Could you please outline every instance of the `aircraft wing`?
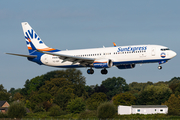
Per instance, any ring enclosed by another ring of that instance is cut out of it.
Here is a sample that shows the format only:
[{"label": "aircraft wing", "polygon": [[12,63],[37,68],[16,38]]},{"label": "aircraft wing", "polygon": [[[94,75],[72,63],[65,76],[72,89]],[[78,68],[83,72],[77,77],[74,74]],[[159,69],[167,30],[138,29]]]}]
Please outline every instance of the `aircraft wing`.
[{"label": "aircraft wing", "polygon": [[38,56],[36,55],[30,55],[18,54],[10,53],[6,53],[6,54],[19,56],[23,57],[36,58]]},{"label": "aircraft wing", "polygon": [[72,62],[72,65],[76,63],[80,63],[80,65],[85,66],[89,65],[93,63],[95,59],[93,58],[80,57],[68,55],[56,53],[48,52],[37,50],[39,52],[46,54],[57,56],[61,59],[63,60],[62,63],[68,61]]}]

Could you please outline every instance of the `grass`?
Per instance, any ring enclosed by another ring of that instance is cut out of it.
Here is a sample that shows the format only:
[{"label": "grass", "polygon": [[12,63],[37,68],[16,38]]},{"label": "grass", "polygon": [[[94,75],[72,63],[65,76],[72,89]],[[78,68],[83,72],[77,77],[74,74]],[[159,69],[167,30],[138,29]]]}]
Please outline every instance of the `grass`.
[{"label": "grass", "polygon": [[[99,118],[97,118],[96,111],[87,111],[83,112],[79,114],[69,114],[53,117],[49,116],[49,113],[47,112],[32,113],[28,113],[24,118],[20,119],[16,119],[16,120],[99,120]],[[134,114],[132,115],[116,115],[113,120],[180,120],[180,116],[176,116],[161,114],[146,115],[138,114]],[[5,118],[0,118],[0,120],[15,120],[15,119]],[[108,120],[107,118],[106,120]]]}]

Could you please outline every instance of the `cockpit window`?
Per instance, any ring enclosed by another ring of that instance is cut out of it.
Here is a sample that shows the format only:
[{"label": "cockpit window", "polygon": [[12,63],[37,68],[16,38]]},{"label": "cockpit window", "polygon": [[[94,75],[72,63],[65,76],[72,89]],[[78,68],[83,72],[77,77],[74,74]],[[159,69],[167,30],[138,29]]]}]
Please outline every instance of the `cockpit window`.
[{"label": "cockpit window", "polygon": [[165,48],[161,49],[161,51],[166,51],[171,49],[168,48]]}]

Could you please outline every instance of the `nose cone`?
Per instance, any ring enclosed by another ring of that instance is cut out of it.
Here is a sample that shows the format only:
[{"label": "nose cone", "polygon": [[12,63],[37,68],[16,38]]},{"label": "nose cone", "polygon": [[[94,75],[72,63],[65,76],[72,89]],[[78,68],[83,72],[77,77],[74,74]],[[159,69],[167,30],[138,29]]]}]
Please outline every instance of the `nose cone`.
[{"label": "nose cone", "polygon": [[172,51],[171,54],[172,58],[176,56],[178,54],[176,52]]}]

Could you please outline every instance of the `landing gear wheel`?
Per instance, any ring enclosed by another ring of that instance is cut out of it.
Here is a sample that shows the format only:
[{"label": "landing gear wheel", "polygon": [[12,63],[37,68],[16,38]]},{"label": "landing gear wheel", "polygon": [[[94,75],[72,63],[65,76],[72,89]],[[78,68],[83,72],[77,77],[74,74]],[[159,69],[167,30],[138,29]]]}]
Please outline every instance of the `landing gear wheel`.
[{"label": "landing gear wheel", "polygon": [[87,72],[89,74],[93,74],[94,72],[94,70],[92,69],[88,69]]},{"label": "landing gear wheel", "polygon": [[162,68],[162,66],[158,66],[158,69],[161,70]]},{"label": "landing gear wheel", "polygon": [[101,70],[101,74],[107,74],[108,72],[105,68]]}]

